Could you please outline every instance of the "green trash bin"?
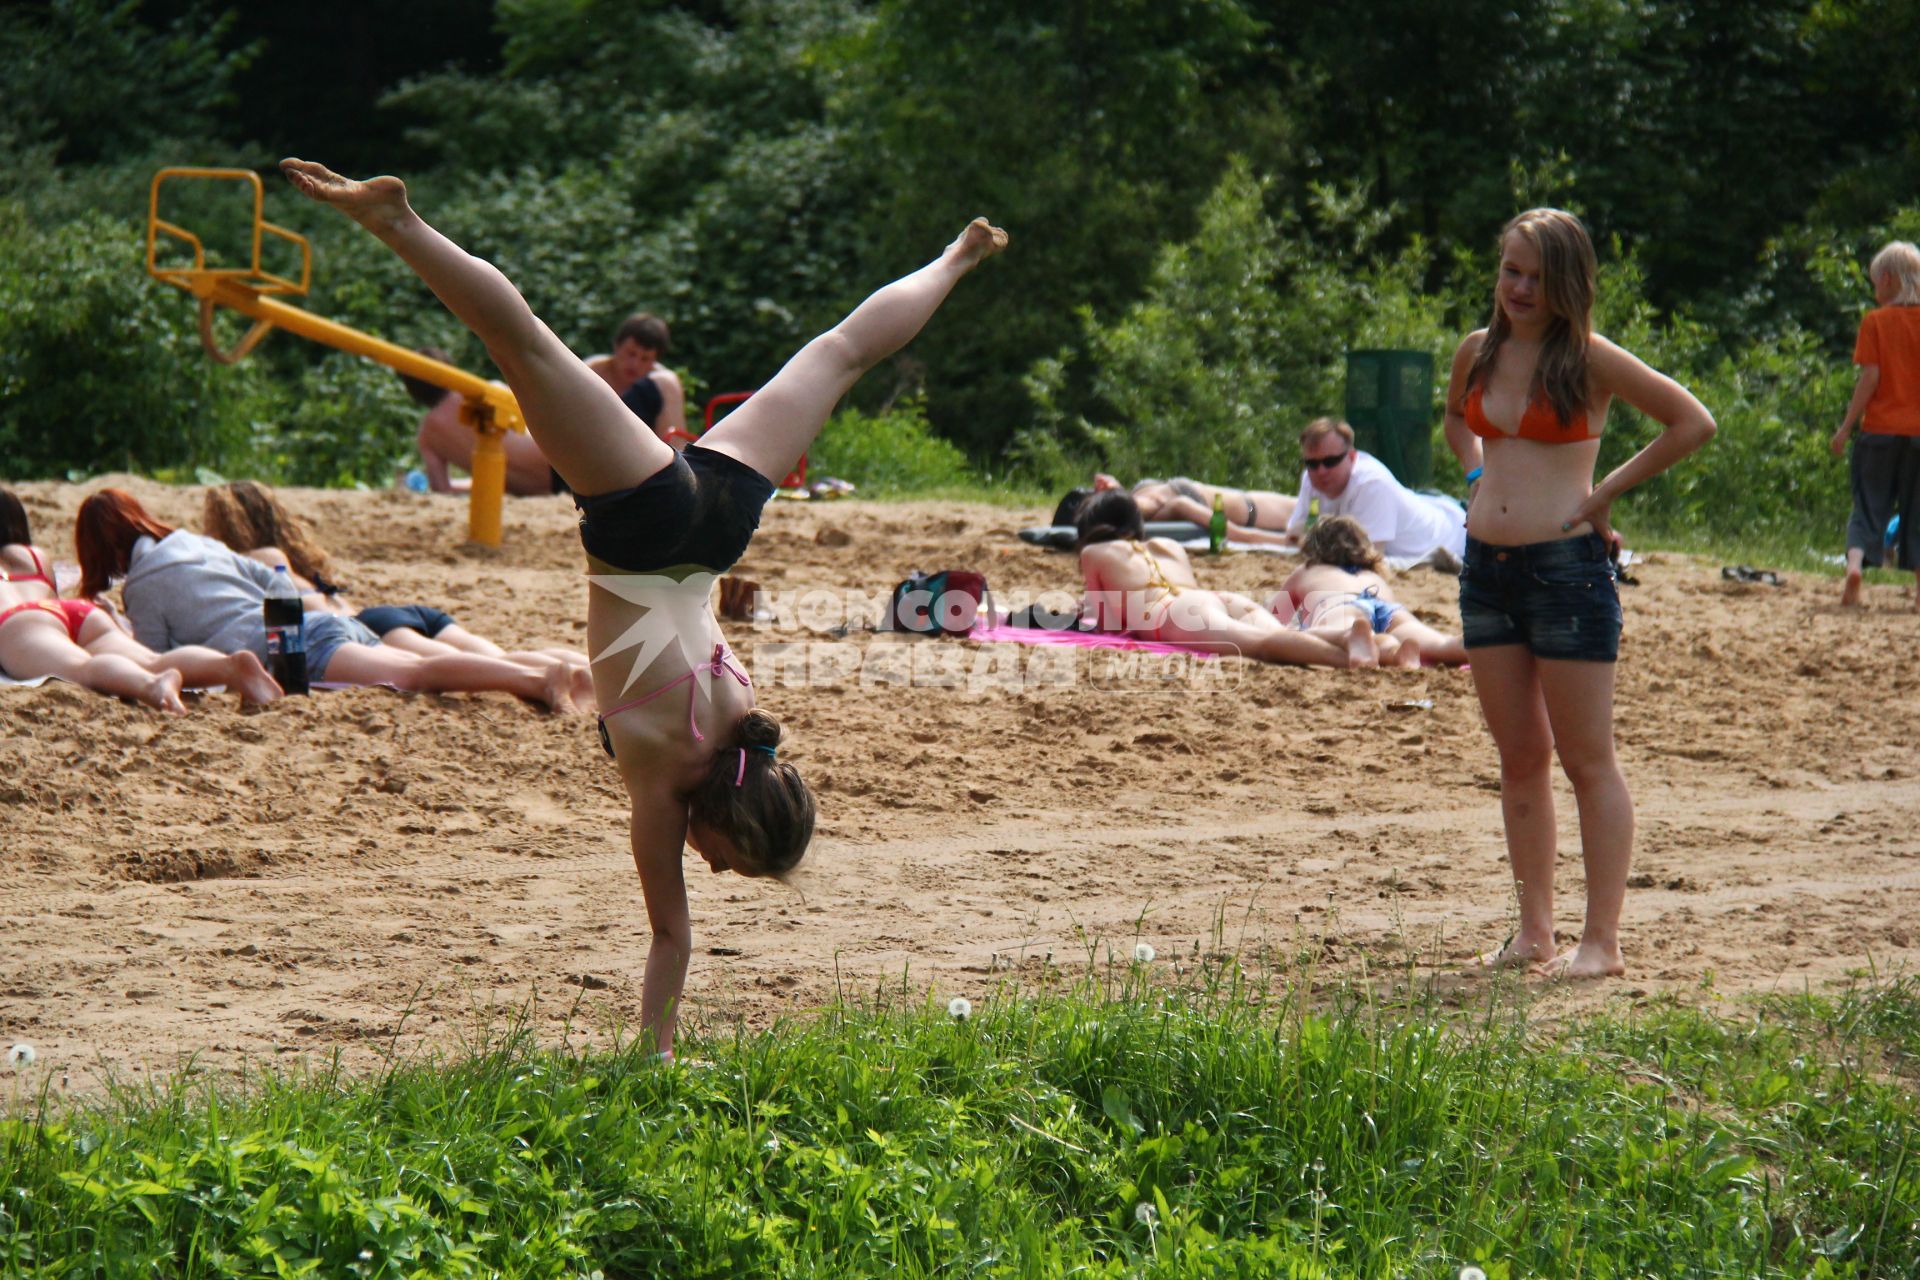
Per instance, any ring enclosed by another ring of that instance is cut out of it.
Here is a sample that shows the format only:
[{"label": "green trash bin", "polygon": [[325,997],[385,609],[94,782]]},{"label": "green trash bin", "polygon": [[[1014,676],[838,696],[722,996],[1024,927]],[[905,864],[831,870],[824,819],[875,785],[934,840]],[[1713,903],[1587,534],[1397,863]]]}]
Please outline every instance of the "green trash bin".
[{"label": "green trash bin", "polygon": [[1355,432],[1357,446],[1381,461],[1403,485],[1413,490],[1430,487],[1432,479],[1431,434],[1434,369],[1432,355],[1417,350],[1351,350],[1347,357],[1345,416]]}]

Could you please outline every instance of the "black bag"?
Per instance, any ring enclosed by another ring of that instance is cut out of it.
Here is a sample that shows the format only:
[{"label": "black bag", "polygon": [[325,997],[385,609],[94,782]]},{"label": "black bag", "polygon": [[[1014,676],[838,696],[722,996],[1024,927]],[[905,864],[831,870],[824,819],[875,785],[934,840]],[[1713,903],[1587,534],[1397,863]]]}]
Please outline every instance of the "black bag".
[{"label": "black bag", "polygon": [[947,570],[929,574],[916,572],[894,588],[887,618],[882,628],[926,635],[967,635],[984,609],[986,621],[991,621],[991,600],[984,575],[964,570]]}]

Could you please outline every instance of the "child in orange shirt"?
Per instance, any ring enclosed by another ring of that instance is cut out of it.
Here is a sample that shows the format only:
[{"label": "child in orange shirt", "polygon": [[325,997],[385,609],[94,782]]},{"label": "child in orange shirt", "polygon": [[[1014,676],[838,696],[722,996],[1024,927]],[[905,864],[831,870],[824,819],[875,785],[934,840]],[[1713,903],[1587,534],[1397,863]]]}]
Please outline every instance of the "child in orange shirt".
[{"label": "child in orange shirt", "polygon": [[1862,425],[1850,459],[1853,507],[1847,530],[1847,563],[1842,603],[1850,607],[1861,604],[1863,567],[1879,565],[1889,523],[1897,515],[1901,524],[1891,545],[1896,562],[1916,572],[1915,607],[1920,610],[1920,248],[1899,240],[1885,246],[1871,261],[1870,276],[1878,306],[1863,318],[1853,355],[1860,372],[1849,406],[1830,444],[1836,457],[1844,451],[1856,421]]}]

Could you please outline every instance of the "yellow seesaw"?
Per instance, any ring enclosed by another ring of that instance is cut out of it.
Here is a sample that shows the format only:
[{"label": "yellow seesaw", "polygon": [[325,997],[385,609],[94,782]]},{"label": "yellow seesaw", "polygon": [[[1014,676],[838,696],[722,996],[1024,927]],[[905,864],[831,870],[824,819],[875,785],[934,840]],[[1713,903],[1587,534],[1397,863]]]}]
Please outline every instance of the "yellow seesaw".
[{"label": "yellow seesaw", "polygon": [[[150,187],[146,270],[153,278],[188,291],[200,300],[199,325],[202,344],[215,361],[229,365],[245,357],[276,327],[328,346],[377,361],[397,371],[462,395],[461,417],[477,434],[469,499],[469,533],[472,541],[495,548],[502,543],[502,513],[506,476],[505,432],[526,430],[524,419],[512,393],[473,374],[280,301],[270,295],[304,296],[309,290],[312,252],[305,237],[263,220],[264,191],[258,174],[242,169],[170,167],[157,172]],[[251,185],[253,203],[249,267],[208,268],[200,238],[158,216],[162,184],[175,179],[237,181]],[[268,271],[262,265],[262,243],[268,234],[298,247],[301,263],[298,281]],[[214,308],[226,307],[254,319],[253,325],[230,350],[223,349],[213,333]],[[156,258],[162,233],[191,247],[192,267],[162,267]]]}]

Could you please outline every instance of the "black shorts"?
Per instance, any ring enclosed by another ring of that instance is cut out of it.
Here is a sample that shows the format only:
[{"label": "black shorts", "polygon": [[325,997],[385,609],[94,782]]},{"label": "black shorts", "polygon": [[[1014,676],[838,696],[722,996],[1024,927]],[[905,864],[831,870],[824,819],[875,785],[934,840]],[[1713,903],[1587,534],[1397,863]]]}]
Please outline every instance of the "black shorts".
[{"label": "black shorts", "polygon": [[398,628],[411,628],[432,639],[447,627],[456,624],[452,616],[430,606],[415,604],[403,606],[374,606],[361,610],[356,616],[357,620],[381,637]]},{"label": "black shorts", "polygon": [[1489,545],[1469,536],[1460,579],[1460,606],[1465,648],[1523,645],[1537,658],[1605,662],[1616,662],[1622,626],[1622,613],[1607,544],[1597,533],[1517,546]]},{"label": "black shorts", "polygon": [[730,456],[692,444],[639,486],[598,495],[576,496],[582,545],[590,555],[616,569],[643,574],[678,565],[697,565],[717,573],[726,571],[744,554],[775,487],[772,481]]}]

